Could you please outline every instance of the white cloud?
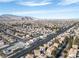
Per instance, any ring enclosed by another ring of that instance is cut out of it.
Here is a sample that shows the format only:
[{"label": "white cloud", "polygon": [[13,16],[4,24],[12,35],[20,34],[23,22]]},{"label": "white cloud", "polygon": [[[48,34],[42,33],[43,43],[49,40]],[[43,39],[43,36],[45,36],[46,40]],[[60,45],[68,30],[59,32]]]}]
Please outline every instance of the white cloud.
[{"label": "white cloud", "polygon": [[35,10],[31,11],[33,10],[29,11],[20,11],[16,10],[18,11],[14,10],[13,11],[11,10],[7,10],[3,12],[0,12],[0,13],[5,14],[11,14],[20,15],[24,15],[28,14],[26,15],[31,14],[39,14],[37,15],[42,14],[55,14],[53,13],[57,14],[66,13],[79,12],[79,10],[73,9],[61,9],[63,10],[60,9],[58,10]]},{"label": "white cloud", "polygon": [[48,10],[48,12],[44,10],[36,10],[34,11],[8,11],[0,12],[0,14],[8,14],[19,15],[23,15],[36,14],[44,14],[49,12]]},{"label": "white cloud", "polygon": [[11,2],[15,0],[0,0],[0,4],[1,3]]},{"label": "white cloud", "polygon": [[77,3],[79,3],[79,0],[61,0],[60,3],[57,4],[62,5],[69,5]]},{"label": "white cloud", "polygon": [[12,12],[6,12],[10,14],[20,15],[24,15],[28,14],[26,15],[31,14],[42,14],[49,13],[49,11],[43,10],[37,10],[33,11],[12,11],[14,12],[10,11]]},{"label": "white cloud", "polygon": [[16,10],[18,11],[14,10],[12,12],[12,10],[1,12],[0,13],[1,14],[10,14],[22,16],[31,16],[39,18],[71,18],[78,17],[77,14],[79,14],[79,10],[73,9],[61,9],[63,10],[60,9],[58,10],[34,10],[30,11],[32,10],[28,11],[20,11]]},{"label": "white cloud", "polygon": [[18,2],[19,5],[28,6],[42,6],[46,5],[51,4],[50,0],[43,0],[39,2],[33,1],[28,1]]}]

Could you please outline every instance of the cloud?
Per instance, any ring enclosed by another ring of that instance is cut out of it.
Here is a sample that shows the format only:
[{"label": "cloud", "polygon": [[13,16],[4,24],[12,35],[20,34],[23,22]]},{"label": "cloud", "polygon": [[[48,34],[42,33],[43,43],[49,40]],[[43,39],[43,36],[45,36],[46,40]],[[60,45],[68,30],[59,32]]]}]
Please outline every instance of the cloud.
[{"label": "cloud", "polygon": [[61,9],[57,10],[59,9],[51,10],[8,10],[1,12],[0,10],[0,15],[5,14],[10,14],[22,16],[30,16],[38,18],[50,18],[51,20],[51,18],[55,19],[59,19],[57,18],[61,19],[65,18],[63,19],[68,18],[78,18],[79,12],[79,10],[77,9],[71,9],[73,8],[68,9],[64,8],[66,9]]},{"label": "cloud", "polygon": [[3,13],[5,13],[17,15],[21,15],[32,14],[44,14],[49,12],[50,11],[42,10],[36,10],[34,11],[8,11]]},{"label": "cloud", "polygon": [[79,0],[61,0],[59,4],[58,2],[58,5],[69,5],[77,3],[79,3]]},{"label": "cloud", "polygon": [[17,3],[20,5],[27,6],[43,6],[51,4],[50,0],[43,0],[39,2],[35,1],[25,1]]},{"label": "cloud", "polygon": [[58,10],[35,10],[25,11],[13,10],[14,11],[10,10],[7,10],[3,12],[0,12],[0,13],[5,14],[10,14],[21,15],[25,15],[28,14],[26,15],[31,14],[39,14],[37,15],[42,14],[54,14],[55,12],[55,14],[68,13],[77,12],[78,14],[79,10],[73,9],[61,9],[63,10],[60,9]]},{"label": "cloud", "polygon": [[15,0],[0,0],[0,4],[1,3],[11,2]]},{"label": "cloud", "polygon": [[8,11],[0,12],[0,14],[7,14],[20,15],[24,15],[37,14],[42,14],[49,13],[47,11],[43,10],[37,10],[33,11]]}]

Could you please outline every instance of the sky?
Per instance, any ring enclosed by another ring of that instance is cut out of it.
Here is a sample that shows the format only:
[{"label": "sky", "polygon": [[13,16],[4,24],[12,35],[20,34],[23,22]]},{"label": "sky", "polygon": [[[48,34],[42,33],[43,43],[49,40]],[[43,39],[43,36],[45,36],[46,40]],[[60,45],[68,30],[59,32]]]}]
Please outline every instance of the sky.
[{"label": "sky", "polygon": [[29,16],[39,18],[45,18],[50,19],[48,18],[53,19],[64,19],[75,18],[75,19],[79,18],[79,0],[0,0],[0,15],[7,14],[9,14],[21,16]]}]

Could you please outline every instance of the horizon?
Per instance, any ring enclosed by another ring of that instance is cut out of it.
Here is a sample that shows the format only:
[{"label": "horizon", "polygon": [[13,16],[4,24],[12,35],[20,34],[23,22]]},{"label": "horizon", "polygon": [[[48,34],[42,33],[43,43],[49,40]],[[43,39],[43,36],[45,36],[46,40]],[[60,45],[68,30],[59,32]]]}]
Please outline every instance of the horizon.
[{"label": "horizon", "polygon": [[19,15],[7,14],[1,14],[0,16],[10,16],[23,17],[30,17],[40,20],[50,20],[63,21],[63,20],[66,21],[67,20],[72,21],[77,20],[77,22],[79,18],[52,18],[54,19],[50,18],[40,18],[29,16],[23,16]]},{"label": "horizon", "polygon": [[12,16],[23,17],[30,17],[35,18],[41,20],[61,20],[59,21],[67,20],[71,20],[69,21],[74,20],[78,20],[79,18],[40,18],[29,16],[22,15],[24,16],[19,15],[7,14],[1,14],[0,16]]},{"label": "horizon", "polygon": [[40,1],[36,0],[16,0],[18,1],[14,0],[0,0],[0,15],[7,14],[19,16],[26,16],[38,18],[43,19],[79,19],[79,15],[78,17],[79,13],[79,0],[38,0]]}]

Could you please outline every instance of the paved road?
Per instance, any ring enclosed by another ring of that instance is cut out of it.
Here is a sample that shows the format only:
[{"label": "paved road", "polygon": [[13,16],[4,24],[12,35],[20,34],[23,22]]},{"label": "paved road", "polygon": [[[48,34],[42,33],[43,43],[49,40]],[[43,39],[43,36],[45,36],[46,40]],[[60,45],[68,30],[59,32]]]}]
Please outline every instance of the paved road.
[{"label": "paved road", "polygon": [[23,39],[20,38],[8,33],[6,33],[6,31],[2,29],[0,29],[0,31],[1,31],[5,34],[11,36],[18,41],[20,41],[24,42]]},{"label": "paved road", "polygon": [[16,58],[18,58],[28,53],[33,50],[37,47],[45,43],[46,43],[58,35],[64,32],[72,27],[78,23],[76,23],[72,25],[65,29],[60,30],[62,29],[60,29],[56,34],[50,34],[46,37],[48,38],[43,39],[39,39],[41,40],[35,42],[31,44],[29,48],[26,48],[19,52],[14,55],[8,56],[12,58],[18,57]]},{"label": "paved road", "polygon": [[66,48],[68,41],[64,42],[62,46],[59,48],[58,49],[56,54],[56,58],[59,58],[60,57],[62,52],[64,49],[65,48]]},{"label": "paved road", "polygon": [[46,43],[57,36],[58,35],[64,32],[72,27],[78,23],[76,23],[72,25],[65,29],[60,29],[59,32],[58,30],[56,34],[50,34],[44,39],[40,39],[37,41],[31,44],[30,47],[26,48],[28,47],[26,47],[19,52],[16,52],[16,54],[11,54],[13,55],[8,56],[8,58],[18,58],[28,53],[33,50],[37,47],[41,45]]}]

